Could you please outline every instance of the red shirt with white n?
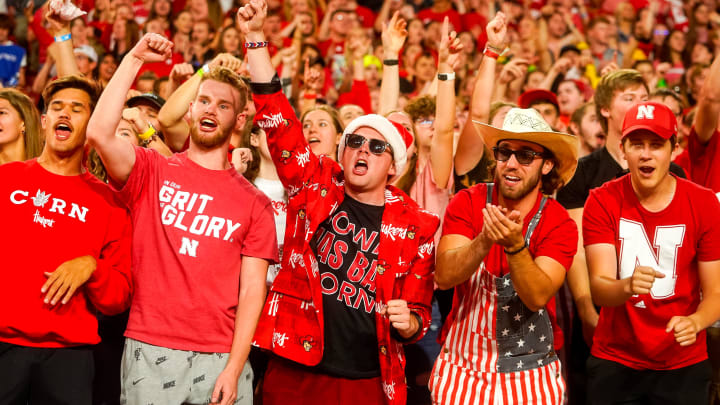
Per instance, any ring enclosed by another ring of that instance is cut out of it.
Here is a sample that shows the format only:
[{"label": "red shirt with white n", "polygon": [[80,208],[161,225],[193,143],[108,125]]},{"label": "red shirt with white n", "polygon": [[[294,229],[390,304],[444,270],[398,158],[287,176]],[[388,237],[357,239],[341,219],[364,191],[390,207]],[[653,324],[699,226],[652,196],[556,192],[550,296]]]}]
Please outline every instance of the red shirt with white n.
[{"label": "red shirt with white n", "polygon": [[592,355],[636,369],[667,370],[693,365],[707,358],[705,332],[699,333],[695,344],[683,348],[677,343],[672,332],[665,331],[668,322],[674,316],[686,316],[695,312],[700,301],[700,285],[698,273],[698,261],[720,260],[720,222],[717,214],[720,210],[720,204],[712,191],[686,180],[676,178],[677,184],[673,199],[666,208],[658,212],[650,212],[641,205],[634,191],[629,174],[592,190],[584,208],[583,233],[585,246],[596,244],[611,244],[615,246],[618,260],[618,279],[631,277],[636,265],[649,266],[665,274],[665,278],[656,278],[650,294],[633,296],[620,307],[602,307],[591,350]]},{"label": "red shirt with white n", "polygon": [[232,168],[225,170],[209,170],[188,159],[187,153],[176,154],[166,159],[154,151],[135,147],[136,162],[127,182],[120,192],[130,208],[134,225],[133,254],[133,270],[136,288],[132,303],[126,336],[150,344],[174,349],[207,352],[230,352],[239,293],[242,255],[276,261],[278,256],[272,207],[269,199]]},{"label": "red shirt with white n", "polygon": [[719,145],[720,141],[720,132],[715,131],[708,142],[704,144],[700,143],[694,125],[688,138],[688,145],[687,149],[689,154],[690,166],[688,173],[691,180],[716,192],[720,192],[720,167],[717,163],[720,151]]}]

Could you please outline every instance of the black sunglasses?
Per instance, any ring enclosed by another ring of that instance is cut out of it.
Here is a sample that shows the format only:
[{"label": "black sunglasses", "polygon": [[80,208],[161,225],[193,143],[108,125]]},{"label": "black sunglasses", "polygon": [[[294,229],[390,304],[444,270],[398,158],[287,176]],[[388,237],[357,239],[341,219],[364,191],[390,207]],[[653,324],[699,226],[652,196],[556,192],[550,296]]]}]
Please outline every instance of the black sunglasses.
[{"label": "black sunglasses", "polygon": [[523,149],[519,150],[512,150],[507,148],[501,147],[493,147],[494,156],[497,161],[503,162],[508,161],[514,154],[518,163],[524,165],[528,165],[532,163],[535,159],[547,157],[544,152],[537,152],[530,150]]},{"label": "black sunglasses", "polygon": [[348,134],[346,137],[345,145],[353,149],[357,149],[361,148],[364,143],[368,142],[370,152],[376,155],[381,155],[388,150],[392,155],[392,148],[390,144],[379,139],[368,139],[362,135],[356,134]]}]

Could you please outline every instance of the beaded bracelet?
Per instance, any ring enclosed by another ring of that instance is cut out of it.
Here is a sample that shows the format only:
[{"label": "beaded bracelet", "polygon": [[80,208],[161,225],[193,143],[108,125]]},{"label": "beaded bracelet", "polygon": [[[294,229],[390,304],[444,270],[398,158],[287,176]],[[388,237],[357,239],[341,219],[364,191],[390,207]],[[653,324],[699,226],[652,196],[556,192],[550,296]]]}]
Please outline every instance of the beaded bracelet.
[{"label": "beaded bracelet", "polygon": [[253,49],[266,47],[269,45],[269,41],[263,41],[259,42],[245,42],[244,47],[247,49]]}]

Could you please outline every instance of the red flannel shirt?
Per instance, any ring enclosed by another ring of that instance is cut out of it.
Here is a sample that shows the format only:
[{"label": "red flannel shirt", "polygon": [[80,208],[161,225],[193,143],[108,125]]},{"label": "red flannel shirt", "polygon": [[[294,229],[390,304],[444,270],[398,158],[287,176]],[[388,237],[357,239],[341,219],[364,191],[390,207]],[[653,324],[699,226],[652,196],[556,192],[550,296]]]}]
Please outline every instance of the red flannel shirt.
[{"label": "red flannel shirt", "polygon": [[[301,126],[284,94],[279,92],[272,94],[253,94],[257,109],[256,123],[266,131],[268,145],[280,178],[288,191],[287,220],[281,270],[272,286],[256,330],[254,344],[283,357],[305,365],[318,365],[322,358],[324,338],[323,302],[317,260],[310,246],[310,242],[316,230],[341,204],[345,194],[342,169],[337,163],[327,158],[313,155],[303,135]],[[403,192],[392,186],[387,186],[385,193],[385,207],[382,218],[378,260],[376,271],[376,303],[382,305],[393,298],[406,300],[410,309],[422,318],[422,329],[412,341],[420,340],[429,327],[431,315],[430,307],[433,289],[434,247],[433,235],[439,224],[439,217],[422,209]],[[375,316],[382,383],[388,405],[406,405],[405,363],[403,344],[392,337],[389,319],[376,311]]]}]

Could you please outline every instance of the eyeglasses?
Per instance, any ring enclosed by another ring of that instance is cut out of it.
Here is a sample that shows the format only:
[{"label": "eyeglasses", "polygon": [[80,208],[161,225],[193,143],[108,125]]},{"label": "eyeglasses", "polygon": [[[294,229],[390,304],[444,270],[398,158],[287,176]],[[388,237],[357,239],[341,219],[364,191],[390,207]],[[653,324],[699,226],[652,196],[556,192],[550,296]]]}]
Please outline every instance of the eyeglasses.
[{"label": "eyeglasses", "polygon": [[368,142],[370,152],[376,155],[382,155],[385,151],[389,151],[392,155],[392,148],[390,144],[379,139],[368,139],[362,135],[356,134],[348,134],[346,138],[345,145],[353,149],[357,149],[361,148],[364,143]]},{"label": "eyeglasses", "polygon": [[507,148],[501,147],[493,147],[494,156],[497,161],[503,162],[508,161],[514,154],[518,163],[524,165],[528,165],[532,163],[535,159],[542,158],[546,156],[544,152],[537,152],[530,150],[523,149],[519,150],[512,150]]}]

